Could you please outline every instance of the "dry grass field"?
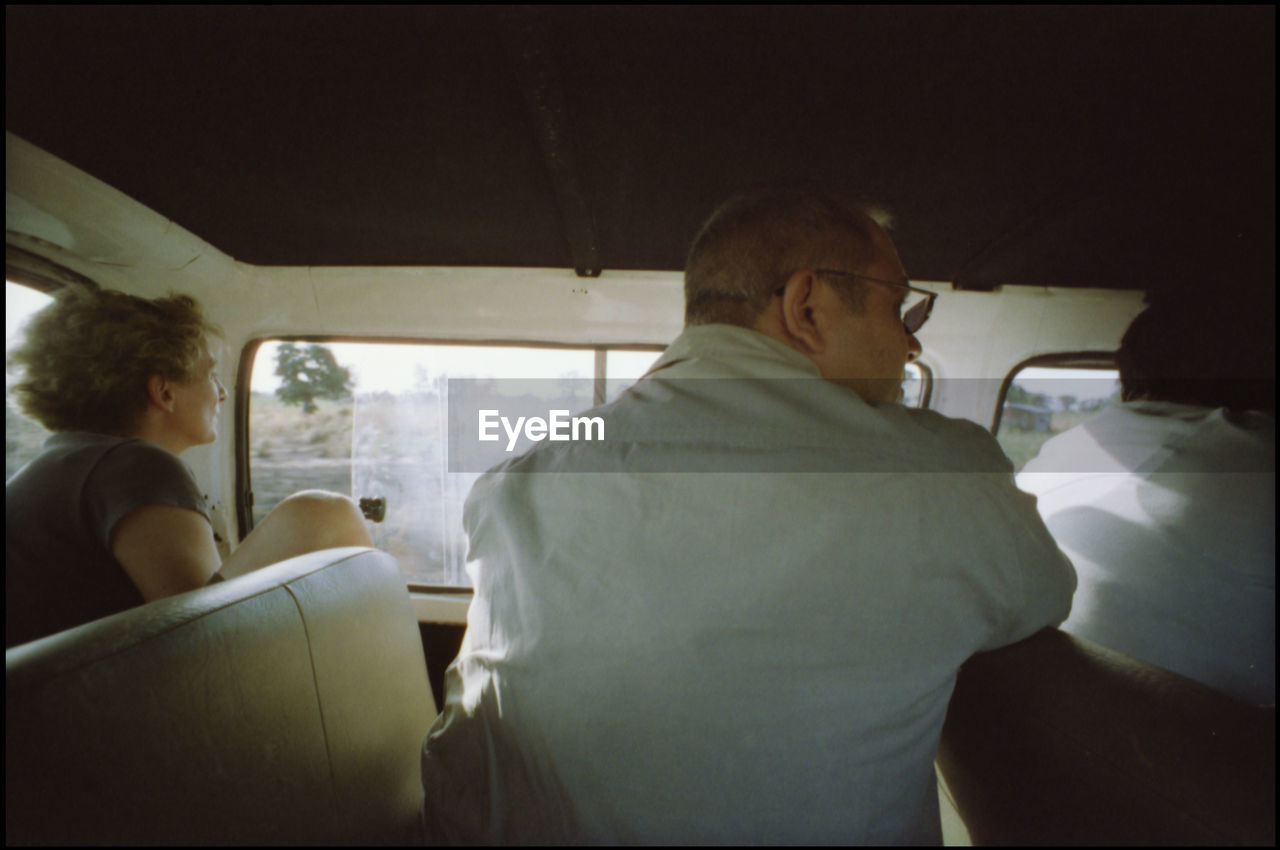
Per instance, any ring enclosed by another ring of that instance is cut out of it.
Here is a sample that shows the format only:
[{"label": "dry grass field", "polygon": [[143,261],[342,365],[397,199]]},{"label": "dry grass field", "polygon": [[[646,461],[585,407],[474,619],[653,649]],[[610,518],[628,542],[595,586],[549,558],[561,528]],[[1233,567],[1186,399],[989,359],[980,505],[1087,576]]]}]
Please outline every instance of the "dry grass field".
[{"label": "dry grass field", "polygon": [[320,400],[316,413],[304,414],[299,407],[287,405],[270,395],[255,393],[251,397],[249,429],[250,463],[254,501],[253,517],[256,523],[288,494],[307,489],[323,489],[351,495],[352,403]]}]

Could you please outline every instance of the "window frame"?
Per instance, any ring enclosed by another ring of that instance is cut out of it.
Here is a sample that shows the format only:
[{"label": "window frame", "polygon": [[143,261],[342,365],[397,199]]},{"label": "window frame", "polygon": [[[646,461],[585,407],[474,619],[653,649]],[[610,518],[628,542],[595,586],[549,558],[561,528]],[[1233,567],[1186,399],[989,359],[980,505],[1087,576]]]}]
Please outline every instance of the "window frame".
[{"label": "window frame", "polygon": [[6,244],[6,279],[16,284],[25,286],[54,297],[60,291],[68,286],[79,286],[93,290],[102,288],[96,281],[45,258],[15,246]]},{"label": "window frame", "polygon": [[914,407],[917,409],[930,409],[934,385],[933,370],[925,363],[918,360],[908,365],[918,367],[921,371],[921,376],[922,390],[919,404]]},{"label": "window frame", "polygon": [[1063,352],[1036,355],[1017,363],[1003,379],[997,398],[990,432],[997,439],[1004,410],[1007,395],[1017,375],[1027,368],[1037,367],[1042,368],[1117,370],[1116,358],[1117,352],[1113,351],[1089,350],[1085,351]]}]

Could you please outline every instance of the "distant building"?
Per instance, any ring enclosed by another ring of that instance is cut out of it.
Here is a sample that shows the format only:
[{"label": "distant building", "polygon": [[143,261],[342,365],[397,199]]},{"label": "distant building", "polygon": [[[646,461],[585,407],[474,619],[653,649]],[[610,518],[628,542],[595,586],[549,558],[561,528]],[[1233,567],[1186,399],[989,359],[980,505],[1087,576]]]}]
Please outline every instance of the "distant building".
[{"label": "distant building", "polygon": [[1029,431],[1051,432],[1051,410],[1042,406],[1014,403],[1005,403],[1003,411],[1002,424],[1011,427]]}]

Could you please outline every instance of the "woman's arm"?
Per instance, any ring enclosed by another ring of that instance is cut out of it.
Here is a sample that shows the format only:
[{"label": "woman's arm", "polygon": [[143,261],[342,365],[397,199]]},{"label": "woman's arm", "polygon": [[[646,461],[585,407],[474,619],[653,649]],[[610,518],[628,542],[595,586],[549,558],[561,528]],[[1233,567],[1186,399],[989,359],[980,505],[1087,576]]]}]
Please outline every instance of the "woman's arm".
[{"label": "woman's arm", "polygon": [[225,562],[220,558],[212,527],[202,513],[165,504],[149,504],[125,515],[111,534],[111,552],[147,602],[204,587],[215,573],[227,579],[316,550],[340,547],[370,547],[374,544],[357,505],[343,495],[308,489],[284,500],[242,542]]},{"label": "woman's arm", "polygon": [[228,579],[289,558],[326,548],[374,545],[356,504],[344,496],[322,491],[304,491],[282,501],[246,538],[224,562],[220,559],[210,521],[197,511],[169,505],[153,505],[135,509],[118,522],[112,534],[112,552],[147,602],[204,586],[216,573]]},{"label": "woman's arm", "polygon": [[208,519],[195,510],[168,505],[150,505],[133,510],[117,523],[112,533],[111,552],[147,602],[203,587],[222,564]]}]

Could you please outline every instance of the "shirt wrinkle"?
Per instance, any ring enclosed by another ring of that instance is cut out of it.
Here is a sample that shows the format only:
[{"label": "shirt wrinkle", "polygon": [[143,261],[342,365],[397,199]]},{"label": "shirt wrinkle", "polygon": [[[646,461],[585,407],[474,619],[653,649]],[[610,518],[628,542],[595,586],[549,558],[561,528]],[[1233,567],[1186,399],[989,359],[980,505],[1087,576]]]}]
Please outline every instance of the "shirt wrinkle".
[{"label": "shirt wrinkle", "polygon": [[[808,358],[752,330],[716,325],[686,329],[638,384],[609,406],[628,430],[604,443],[546,444],[481,476],[464,507],[476,590],[445,708],[424,745],[423,778],[428,816],[448,824],[455,841],[497,836],[526,843],[816,843],[941,842],[933,760],[956,670],[971,653],[1027,636],[1066,617],[1075,576],[1026,498],[1014,488],[1009,464],[985,430],[929,412],[866,404],[852,392],[817,379],[803,406],[776,403],[769,380],[818,377]],[[705,415],[717,392],[750,418]],[[777,471],[741,471],[755,455],[772,459]],[[468,833],[481,812],[503,821]],[[937,475],[937,459],[949,457],[960,472]],[[872,474],[831,472],[842,464],[882,470]],[[610,471],[576,475],[606,457]],[[493,764],[492,775],[481,781],[477,764]],[[720,388],[703,377],[735,379]]]}]

